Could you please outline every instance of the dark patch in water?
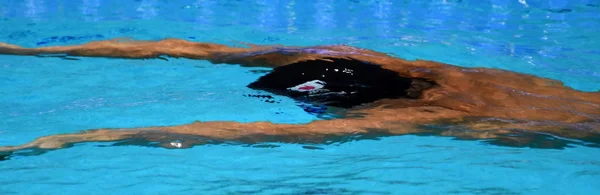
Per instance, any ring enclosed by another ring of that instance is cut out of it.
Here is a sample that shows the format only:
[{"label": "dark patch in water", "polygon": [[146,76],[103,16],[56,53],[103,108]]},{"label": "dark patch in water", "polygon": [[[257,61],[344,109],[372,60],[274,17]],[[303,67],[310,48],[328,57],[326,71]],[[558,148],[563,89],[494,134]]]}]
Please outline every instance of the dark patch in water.
[{"label": "dark patch in water", "polygon": [[21,31],[13,32],[9,34],[8,35],[9,38],[14,39],[18,39],[25,38],[35,35],[35,33],[29,30],[25,30],[27,31]]},{"label": "dark patch in water", "polygon": [[165,61],[169,61],[167,57],[163,56],[159,56],[155,58],[161,60]]},{"label": "dark patch in water", "polygon": [[547,9],[545,10],[551,12],[556,13],[567,13],[572,12],[572,9]]},{"label": "dark patch in water", "polygon": [[[31,149],[27,149],[19,151],[9,152],[0,152],[0,161],[5,161],[10,160],[13,158],[11,157],[20,156],[36,156],[44,154],[49,151],[51,151],[52,150],[44,149],[33,148]],[[74,144],[69,144],[64,148],[72,147],[73,145]]]},{"label": "dark patch in water", "polygon": [[274,144],[254,144],[252,145],[251,146],[251,147],[256,148],[277,148],[281,146]]},{"label": "dark patch in water", "polygon": [[47,44],[59,42],[60,43],[65,43],[73,41],[85,40],[96,39],[102,39],[106,37],[103,35],[97,34],[95,35],[73,36],[54,36],[45,38],[35,44],[38,45],[45,45]]},{"label": "dark patch in water", "polygon": [[37,55],[34,57],[43,58],[60,58],[66,60],[71,60],[75,61],[76,60],[81,60],[78,58],[71,57],[65,54],[39,54],[41,55]]},{"label": "dark patch in water", "polygon": [[600,7],[600,5],[598,4],[586,4],[586,6],[591,7]]},{"label": "dark patch in water", "polygon": [[81,60],[79,58],[75,58],[66,56],[65,57],[61,57],[61,59],[68,60],[74,60],[72,61]]},{"label": "dark patch in water", "polygon": [[136,28],[121,28],[114,31],[114,32],[123,34],[133,32],[137,30]]},{"label": "dark patch in water", "polygon": [[305,112],[312,114],[321,114],[326,113],[327,109],[327,107],[322,105],[310,104],[308,104],[300,102],[297,105],[302,108]]},{"label": "dark patch in water", "polygon": [[312,150],[324,150],[324,148],[313,146],[302,146],[302,148]]},{"label": "dark patch in water", "polygon": [[10,159],[10,155],[12,154],[8,153],[4,154],[5,153],[0,153],[0,161],[10,160],[8,159]]},{"label": "dark patch in water", "polygon": [[251,94],[242,95],[245,97],[251,97],[261,99],[261,101],[268,103],[279,103],[282,101],[278,100],[275,100],[273,96],[269,95],[263,95],[257,94],[255,95]]},{"label": "dark patch in water", "polygon": [[269,37],[264,38],[263,41],[264,42],[277,42],[281,39],[280,38],[268,36]]},{"label": "dark patch in water", "polygon": [[[125,140],[114,143],[108,146],[135,146],[154,147],[161,147],[160,142],[150,142],[146,140],[140,139],[128,139],[130,140]],[[103,145],[101,146],[97,146],[100,147],[109,147],[104,145]]]},{"label": "dark patch in water", "polygon": [[261,74],[269,73],[273,70],[250,70],[249,72],[259,74]]},{"label": "dark patch in water", "polygon": [[261,95],[259,94],[255,95],[251,94],[242,95],[245,97],[249,97],[262,98],[269,99],[273,99],[274,97],[270,95]]}]

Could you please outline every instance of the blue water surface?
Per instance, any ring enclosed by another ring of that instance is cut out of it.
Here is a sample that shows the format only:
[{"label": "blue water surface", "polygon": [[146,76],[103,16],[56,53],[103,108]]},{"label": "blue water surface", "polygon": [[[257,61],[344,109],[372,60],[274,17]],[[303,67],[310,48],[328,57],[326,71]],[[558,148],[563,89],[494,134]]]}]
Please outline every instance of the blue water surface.
[{"label": "blue water surface", "polygon": [[[502,0],[480,1],[471,0],[393,1],[387,0],[311,1],[289,0],[247,0],[229,1],[207,0],[185,1],[147,0],[2,0],[0,4],[0,41],[30,47],[80,44],[91,41],[125,37],[148,40],[175,38],[240,46],[245,42],[257,44],[310,45],[344,44],[383,52],[406,59],[427,59],[469,67],[485,67],[498,68],[560,80],[568,86],[585,91],[599,91],[600,84],[600,2],[596,0]],[[490,144],[489,140],[464,141],[449,137],[406,135],[339,143],[310,145],[278,143],[269,143],[271,147],[256,147],[234,144],[201,145],[188,149],[170,149],[135,146],[113,146],[109,143],[85,143],[39,155],[16,155],[0,163],[0,194],[330,194],[596,194],[600,192],[600,149],[571,142],[562,149],[521,148]],[[290,98],[275,96],[278,103],[269,103],[243,95],[265,93],[244,87],[264,74],[265,69],[211,64],[207,62],[182,59],[154,60],[133,60],[90,58],[67,59],[14,56],[0,56],[0,146],[23,144],[41,136],[63,133],[72,133],[87,129],[173,125],[202,121],[224,120],[241,122],[268,121],[279,123],[306,123],[318,118],[305,112]]]}]

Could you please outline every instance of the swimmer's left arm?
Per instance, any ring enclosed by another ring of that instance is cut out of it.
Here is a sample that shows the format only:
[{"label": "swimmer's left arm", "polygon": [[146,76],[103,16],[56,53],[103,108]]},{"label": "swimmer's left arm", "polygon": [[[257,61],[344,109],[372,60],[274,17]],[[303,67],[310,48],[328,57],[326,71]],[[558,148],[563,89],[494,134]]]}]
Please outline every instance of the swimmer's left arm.
[{"label": "swimmer's left arm", "polygon": [[[158,143],[161,147],[170,148],[186,148],[205,143],[205,141],[230,141],[248,144],[266,142],[311,143],[324,143],[335,137],[354,136],[358,134],[397,135],[428,132],[448,136],[467,138],[494,138],[501,134],[507,134],[524,131],[537,132],[546,132],[565,137],[587,139],[597,139],[599,124],[595,123],[582,124],[552,123],[548,124],[543,121],[519,121],[506,122],[501,119],[487,118],[461,118],[456,111],[452,111],[441,108],[428,108],[429,111],[422,113],[414,112],[397,112],[393,115],[387,114],[378,117],[372,112],[362,118],[353,118],[315,121],[305,124],[278,124],[267,122],[258,122],[246,123],[217,121],[209,122],[195,122],[190,124],[171,126],[136,128],[114,129],[100,129],[83,131],[78,133],[53,135],[41,137],[29,143],[17,146],[0,146],[0,157],[9,155],[13,152],[30,149],[52,150],[69,147],[75,143],[98,142],[117,142],[133,140],[138,144],[145,144]],[[434,111],[447,117],[446,122],[428,119],[424,114]],[[449,128],[445,129],[429,128],[437,124]],[[597,131],[588,131],[595,128]],[[581,128],[591,128],[586,130]]]},{"label": "swimmer's left arm", "polygon": [[[327,135],[341,135],[351,133],[362,133],[366,132],[360,124],[347,119],[338,119],[328,121],[317,121],[307,124],[276,124],[268,122],[255,122],[249,123],[227,122],[197,122],[189,124],[172,126],[116,129],[104,129],[88,130],[77,133],[52,135],[41,137],[29,143],[17,146],[6,146],[0,147],[0,153],[10,153],[16,151],[28,149],[35,149],[50,150],[64,148],[68,147],[73,144],[87,142],[106,142],[121,141],[133,139],[148,142],[159,142],[164,147],[173,147],[177,148],[186,147],[197,144],[198,139],[209,140],[224,140],[246,142],[263,142],[271,140],[275,137],[284,139],[301,139],[305,141],[322,138]],[[172,141],[181,141],[181,145],[169,145]],[[349,125],[343,125],[348,121]]]}]

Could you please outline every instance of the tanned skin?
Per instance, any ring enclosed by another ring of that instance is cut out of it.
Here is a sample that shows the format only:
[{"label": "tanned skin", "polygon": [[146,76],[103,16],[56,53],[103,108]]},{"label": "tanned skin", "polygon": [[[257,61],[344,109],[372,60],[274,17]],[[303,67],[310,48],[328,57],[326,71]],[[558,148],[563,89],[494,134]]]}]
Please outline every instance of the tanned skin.
[{"label": "tanned skin", "polygon": [[[170,126],[146,127],[124,129],[112,128],[88,130],[77,133],[44,136],[24,145],[0,147],[0,152],[10,152],[26,149],[57,149],[83,142],[110,142],[136,139],[151,142],[159,142],[164,147],[184,148],[203,143],[203,140],[221,140],[251,143],[274,141],[289,142],[309,142],[322,143],[334,138],[359,134],[400,135],[432,131],[432,126],[439,125],[444,127],[440,134],[466,138],[494,138],[504,134],[516,132],[537,132],[584,140],[598,138],[600,134],[600,93],[579,91],[563,86],[561,82],[529,75],[495,69],[481,68],[466,68],[425,60],[409,61],[392,57],[382,53],[346,46],[289,47],[285,46],[262,46],[250,45],[245,49],[216,44],[192,42],[176,39],[167,39],[159,41],[111,40],[92,42],[82,45],[33,48],[25,48],[0,42],[0,54],[11,55],[31,55],[60,54],[70,56],[146,59],[169,57],[207,60],[213,63],[237,64],[247,67],[268,67],[273,68],[310,60],[351,59],[378,65],[403,77],[420,79],[434,82],[435,86],[421,89],[416,82],[412,88],[421,92],[414,98],[381,99],[374,102],[342,110],[344,114],[341,118],[315,121],[305,124],[275,124],[267,121],[246,123],[224,121],[196,122],[189,124]],[[176,145],[171,140],[181,140]]]}]

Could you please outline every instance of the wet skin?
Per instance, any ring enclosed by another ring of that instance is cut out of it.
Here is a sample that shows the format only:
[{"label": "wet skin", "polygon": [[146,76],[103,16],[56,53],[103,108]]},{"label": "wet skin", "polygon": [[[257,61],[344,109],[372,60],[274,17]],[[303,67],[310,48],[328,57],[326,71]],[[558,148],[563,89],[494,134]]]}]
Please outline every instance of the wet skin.
[{"label": "wet skin", "polygon": [[[160,147],[183,148],[205,143],[210,140],[233,141],[243,143],[255,143],[277,141],[322,143],[343,137],[361,135],[394,135],[428,133],[472,139],[498,138],[504,135],[503,140],[515,145],[524,145],[532,139],[521,137],[505,137],[516,132],[535,133],[541,135],[552,135],[589,141],[600,142],[600,93],[578,91],[565,86],[558,81],[503,70],[483,68],[466,68],[426,60],[408,61],[373,51],[346,46],[323,46],[307,47],[265,46],[249,45],[245,49],[216,44],[192,42],[176,39],[167,39],[160,41],[110,40],[87,43],[83,45],[34,48],[25,48],[0,42],[0,54],[11,55],[54,55],[141,59],[160,58],[164,56],[204,60],[217,64],[237,64],[247,67],[269,67],[286,75],[285,69],[298,68],[299,72],[320,70],[324,67],[352,67],[362,79],[357,84],[370,86],[356,96],[340,96],[343,100],[306,99],[301,95],[297,96],[285,90],[285,86],[276,86],[264,75],[262,83],[249,85],[249,87],[295,98],[325,104],[340,114],[341,118],[314,121],[306,124],[277,124],[266,122],[243,123],[228,121],[211,121],[171,126],[145,127],[124,129],[112,128],[89,130],[71,134],[49,135],[19,146],[0,146],[0,152],[8,153],[26,149],[38,149],[47,150],[68,147],[75,143],[94,142],[134,141],[145,143],[158,143]],[[352,77],[335,76],[346,81],[356,82]],[[371,72],[379,72],[377,78],[368,77]],[[283,81],[279,77],[271,76],[273,81]],[[338,90],[350,91],[343,87]]]}]

